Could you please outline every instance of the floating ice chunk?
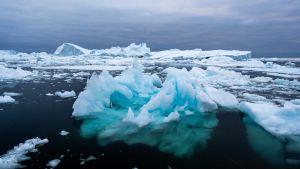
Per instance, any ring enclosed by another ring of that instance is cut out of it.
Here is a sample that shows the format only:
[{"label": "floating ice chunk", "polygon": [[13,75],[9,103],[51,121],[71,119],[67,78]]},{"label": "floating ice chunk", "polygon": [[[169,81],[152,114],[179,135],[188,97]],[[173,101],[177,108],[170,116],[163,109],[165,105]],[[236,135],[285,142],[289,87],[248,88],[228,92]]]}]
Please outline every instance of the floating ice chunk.
[{"label": "floating ice chunk", "polygon": [[59,134],[63,136],[65,136],[69,134],[70,133],[64,130],[62,130],[62,132],[61,130]]},{"label": "floating ice chunk", "polygon": [[15,69],[11,68],[8,68],[2,65],[0,65],[0,79],[23,79],[28,77],[34,75],[31,71],[27,71],[20,68],[19,67]]},{"label": "floating ice chunk", "polygon": [[270,103],[255,103],[244,102],[240,103],[240,110],[246,114],[262,127],[271,133],[277,135],[299,135],[300,133],[300,122],[299,124],[300,116],[300,105],[293,104],[292,102],[285,102],[284,106],[280,107]]},{"label": "floating ice chunk", "polygon": [[54,159],[50,161],[47,163],[47,166],[53,169],[54,168],[56,168],[61,161],[60,159]]},{"label": "floating ice chunk", "polygon": [[176,111],[172,112],[168,115],[168,116],[163,119],[163,122],[168,123],[170,122],[179,120],[180,114]]},{"label": "floating ice chunk", "polygon": [[22,95],[22,93],[8,92],[4,92],[3,95],[8,96],[13,96],[11,97],[18,96]]},{"label": "floating ice chunk", "polygon": [[254,102],[260,101],[264,101],[267,100],[265,97],[261,96],[255,94],[243,93],[243,97],[248,100]]},{"label": "floating ice chunk", "polygon": [[15,102],[15,98],[14,100],[11,96],[0,96],[0,104],[3,103],[14,103]]},{"label": "floating ice chunk", "polygon": [[48,143],[48,139],[43,139],[43,140],[37,137],[38,138],[35,138],[27,140],[23,143],[21,143],[17,146],[16,146],[11,150],[10,150],[5,154],[1,156],[0,157],[0,168],[3,169],[10,169],[23,167],[25,167],[18,163],[29,159],[31,158],[25,155],[28,153],[33,152],[37,152],[37,147],[41,146],[47,143]]},{"label": "floating ice chunk", "polygon": [[89,161],[96,160],[97,160],[97,158],[91,155],[85,159],[81,158],[80,161],[81,159],[80,165],[82,165]]},{"label": "floating ice chunk", "polygon": [[212,87],[206,87],[205,90],[209,97],[219,105],[222,107],[232,109],[238,108],[238,105],[239,103],[236,97],[230,93],[225,91],[221,89],[216,89]]},{"label": "floating ice chunk", "polygon": [[89,72],[85,72],[81,71],[82,72],[73,73],[74,78],[75,77],[82,76],[90,76],[90,73]]},{"label": "floating ice chunk", "polygon": [[55,74],[54,73],[53,78],[63,78],[69,75],[69,73],[57,73],[59,74]]},{"label": "floating ice chunk", "polygon": [[49,96],[53,96],[55,95],[51,93],[47,93],[44,95]]},{"label": "floating ice chunk", "polygon": [[[73,106],[73,116],[84,118],[81,128],[82,137],[92,137],[96,136],[99,140],[99,144],[104,145],[114,141],[123,141],[128,144],[135,144],[140,143],[152,146],[157,146],[161,151],[173,153],[177,156],[188,156],[192,154],[196,146],[204,147],[213,129],[218,123],[214,113],[218,107],[217,103],[208,94],[196,73],[182,69],[170,68],[166,70],[167,76],[163,84],[157,75],[149,75],[143,73],[143,66],[135,62],[131,68],[122,72],[121,76],[113,77],[105,71],[98,75],[94,75],[88,80],[87,85],[84,91],[80,93]],[[227,96],[225,99],[232,99],[227,92],[213,88],[215,95],[219,94]],[[222,103],[223,106],[231,106],[234,104]],[[176,119],[177,123],[170,123]],[[182,146],[184,142],[187,146]]]},{"label": "floating ice chunk", "polygon": [[63,98],[75,97],[76,95],[75,91],[71,90],[73,91],[69,91],[59,92],[61,91],[55,92],[55,95],[60,97]]}]

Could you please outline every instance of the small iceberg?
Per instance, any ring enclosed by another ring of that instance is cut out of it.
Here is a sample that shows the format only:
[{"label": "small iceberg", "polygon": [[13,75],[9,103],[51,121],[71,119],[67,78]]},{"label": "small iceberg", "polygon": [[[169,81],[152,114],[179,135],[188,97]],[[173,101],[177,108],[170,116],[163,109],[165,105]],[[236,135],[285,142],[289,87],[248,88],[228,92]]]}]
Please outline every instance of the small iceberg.
[{"label": "small iceberg", "polygon": [[59,91],[55,92],[55,95],[60,97],[63,98],[75,97],[76,95],[75,91],[71,90],[73,91],[62,91],[64,92]]}]

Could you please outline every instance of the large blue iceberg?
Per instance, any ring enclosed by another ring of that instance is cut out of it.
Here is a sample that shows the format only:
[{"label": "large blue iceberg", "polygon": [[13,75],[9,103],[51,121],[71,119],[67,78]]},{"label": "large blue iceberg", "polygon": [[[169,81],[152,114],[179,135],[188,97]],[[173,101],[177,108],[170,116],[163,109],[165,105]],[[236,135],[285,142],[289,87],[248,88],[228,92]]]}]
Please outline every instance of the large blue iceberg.
[{"label": "large blue iceberg", "polygon": [[[99,75],[94,74],[88,81],[85,90],[80,93],[73,106],[74,111],[72,115],[77,118],[84,119],[81,128],[81,134],[85,137],[98,137],[100,145],[106,145],[115,141],[122,141],[130,145],[139,143],[151,146],[157,146],[161,151],[171,153],[177,156],[188,156],[192,154],[196,147],[204,148],[213,130],[217,126],[218,122],[215,111],[220,107],[231,108],[239,105],[236,99],[231,93],[202,84],[200,79],[193,72],[184,69],[169,68],[165,71],[167,74],[163,84],[156,74],[151,75],[143,73],[143,66],[135,62],[131,68],[124,71],[120,76],[112,77],[106,70]],[[222,102],[216,95],[231,98],[230,102]]]}]

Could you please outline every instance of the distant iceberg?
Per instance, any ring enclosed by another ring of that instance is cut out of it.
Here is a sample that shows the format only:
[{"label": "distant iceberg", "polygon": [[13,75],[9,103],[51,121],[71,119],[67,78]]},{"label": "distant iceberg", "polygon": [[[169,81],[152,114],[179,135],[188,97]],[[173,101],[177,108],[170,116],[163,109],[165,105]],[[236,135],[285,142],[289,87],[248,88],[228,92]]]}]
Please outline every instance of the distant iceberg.
[{"label": "distant iceberg", "polygon": [[58,47],[54,53],[54,55],[63,56],[71,56],[86,55],[90,53],[90,50],[86,49],[74,44],[68,43],[64,43]]},{"label": "distant iceberg", "polygon": [[137,44],[133,43],[126,47],[114,47],[107,49],[94,50],[90,53],[93,55],[111,56],[119,56],[136,57],[143,57],[150,56],[150,50],[145,43]]},{"label": "distant iceberg", "polygon": [[132,43],[127,47],[114,47],[107,49],[96,49],[92,50],[86,49],[77,45],[69,43],[63,43],[62,45],[58,47],[54,53],[54,55],[63,56],[73,56],[86,55],[105,56],[116,56],[125,57],[123,56],[132,57],[140,57],[149,56],[150,54],[150,50],[145,43],[139,44]]}]

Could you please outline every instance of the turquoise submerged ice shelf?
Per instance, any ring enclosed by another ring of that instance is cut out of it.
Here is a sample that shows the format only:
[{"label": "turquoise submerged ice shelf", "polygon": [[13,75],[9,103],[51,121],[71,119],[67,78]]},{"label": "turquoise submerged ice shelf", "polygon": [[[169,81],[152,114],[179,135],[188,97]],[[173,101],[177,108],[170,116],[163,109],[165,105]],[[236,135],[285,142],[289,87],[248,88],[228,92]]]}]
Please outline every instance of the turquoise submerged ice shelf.
[{"label": "turquoise submerged ice shelf", "polygon": [[[130,145],[139,143],[151,146],[157,146],[161,151],[171,153],[177,156],[188,156],[192,154],[196,146],[204,148],[213,130],[219,124],[215,113],[219,107],[234,109],[239,103],[233,95],[220,89],[216,89],[210,86],[205,86],[195,74],[183,69],[170,68],[166,70],[167,76],[163,84],[156,74],[151,75],[143,73],[143,66],[135,62],[131,68],[124,71],[120,76],[112,77],[109,73],[104,71],[99,75],[94,75],[89,79],[85,90],[80,93],[73,106],[73,116],[83,120],[81,127],[81,134],[85,137],[98,137],[99,142],[102,146],[115,141],[122,141]],[[222,96],[225,101],[222,102],[216,95]]]}]

